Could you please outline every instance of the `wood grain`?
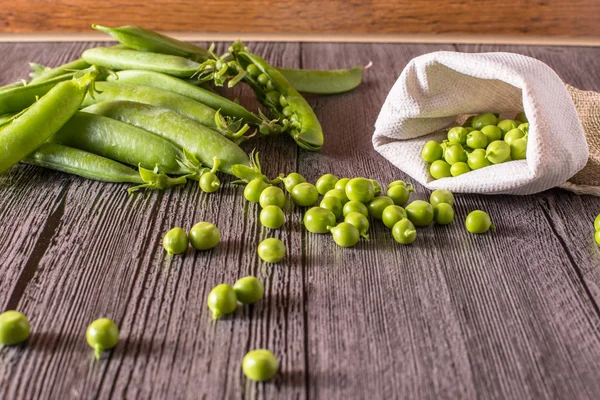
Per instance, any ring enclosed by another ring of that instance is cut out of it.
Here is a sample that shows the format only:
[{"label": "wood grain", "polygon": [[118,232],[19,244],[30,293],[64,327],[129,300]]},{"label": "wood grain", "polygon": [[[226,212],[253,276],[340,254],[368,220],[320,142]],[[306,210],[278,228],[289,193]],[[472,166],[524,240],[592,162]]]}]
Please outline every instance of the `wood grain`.
[{"label": "wood grain", "polygon": [[124,2],[99,2],[91,0],[57,0],[50,5],[44,0],[15,0],[4,4],[0,20],[0,32],[76,32],[89,31],[92,23],[114,26],[132,24],[167,31],[208,32],[285,33],[371,33],[470,34],[542,36],[600,37],[600,4],[595,0],[504,0],[495,2],[490,6],[477,0],[445,1],[372,0],[283,2],[271,0],[247,0],[242,2],[230,0],[207,0],[200,3],[189,0],[164,0],[149,2],[132,1]]},{"label": "wood grain", "polygon": [[[600,398],[600,249],[592,243],[593,217],[600,212],[600,199],[554,190],[527,197],[456,195],[456,221],[449,226],[420,229],[416,244],[400,247],[380,222],[372,222],[371,239],[350,250],[337,247],[328,235],[311,235],[301,227],[302,211],[287,201],[285,228],[274,232],[260,227],[257,206],[244,201],[241,188],[227,183],[217,194],[204,195],[194,183],[170,190],[126,196],[125,185],[99,183],[30,166],[14,167],[0,182],[0,307],[20,309],[30,317],[34,333],[25,345],[0,349],[0,398],[109,398],[272,399],[336,398],[593,399]],[[324,150],[315,154],[297,148],[288,137],[269,137],[245,143],[245,150],[259,149],[266,174],[299,171],[313,182],[324,173],[378,178],[382,183],[408,178],[372,150],[371,137],[377,113],[397,77],[411,57],[437,50],[483,51],[508,50],[535,56],[550,64],[565,81],[583,89],[599,90],[598,67],[600,48],[490,47],[445,45],[250,43],[250,47],[276,65],[309,68],[335,68],[374,62],[358,90],[341,95],[307,98],[321,120],[326,136]],[[45,44],[0,44],[0,85],[27,75],[25,60],[54,65],[77,57],[83,49],[99,43]],[[245,275],[258,275],[266,284],[266,299],[251,307],[240,307],[233,316],[212,323],[205,302],[209,290],[220,282],[232,282]],[[162,234],[173,226],[189,227],[202,219],[218,224],[223,242],[211,252],[188,252],[182,257],[166,257],[161,246]],[[278,355],[282,371],[273,382],[258,385],[245,381],[239,365],[246,350],[267,347]],[[88,322],[101,316],[113,318],[121,328],[120,345],[96,363],[83,337]],[[282,238],[290,255],[278,265],[263,264],[256,255],[257,244],[268,235]],[[498,232],[479,236],[466,234],[461,222],[471,209],[486,209],[498,227]],[[251,91],[242,87],[223,93],[252,109],[257,107]],[[421,186],[412,199],[428,197]]]}]

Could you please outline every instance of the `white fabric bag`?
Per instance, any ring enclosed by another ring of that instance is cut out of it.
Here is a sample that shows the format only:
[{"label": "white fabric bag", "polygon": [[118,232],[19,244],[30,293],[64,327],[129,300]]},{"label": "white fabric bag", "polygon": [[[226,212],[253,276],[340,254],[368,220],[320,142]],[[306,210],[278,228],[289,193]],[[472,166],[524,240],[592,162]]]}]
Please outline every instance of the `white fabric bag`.
[{"label": "white fabric bag", "polygon": [[[583,128],[573,101],[564,83],[550,67],[538,60],[526,56],[509,53],[486,53],[474,54],[440,51],[417,57],[407,65],[388,95],[377,120],[372,141],[376,150],[396,166],[429,189],[445,188],[453,192],[524,195],[539,192],[562,184],[583,168],[588,160],[588,147]],[[488,112],[500,113],[512,119],[519,111],[524,111],[530,122],[526,160],[512,161],[483,168],[459,176],[435,180],[428,174],[429,165],[421,159],[421,149],[428,140],[444,140],[448,128],[457,125],[457,117]]]}]

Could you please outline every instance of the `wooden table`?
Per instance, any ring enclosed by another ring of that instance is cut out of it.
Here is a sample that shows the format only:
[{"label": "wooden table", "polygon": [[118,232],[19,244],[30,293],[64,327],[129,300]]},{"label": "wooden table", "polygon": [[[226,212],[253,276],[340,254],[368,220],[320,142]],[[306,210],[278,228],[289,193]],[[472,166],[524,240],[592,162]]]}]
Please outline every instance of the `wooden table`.
[{"label": "wooden table", "polygon": [[[456,220],[451,226],[422,228],[413,246],[398,246],[382,223],[372,223],[371,238],[348,250],[337,247],[329,236],[311,234],[302,228],[302,212],[288,201],[285,228],[272,233],[258,223],[259,206],[244,201],[241,188],[226,184],[217,194],[203,194],[195,184],[168,190],[127,196],[126,185],[100,183],[20,164],[3,177],[0,192],[0,308],[22,310],[32,321],[32,334],[27,344],[0,350],[0,398],[157,398],[382,399],[405,398],[519,399],[600,398],[600,247],[593,243],[593,220],[600,211],[600,199],[554,190],[528,197],[456,195]],[[361,87],[344,95],[310,98],[327,136],[322,151],[314,153],[299,149],[288,137],[261,138],[246,144],[245,149],[258,148],[266,174],[299,171],[312,182],[325,173],[376,178],[385,184],[395,179],[409,179],[374,151],[371,144],[374,123],[386,95],[406,63],[415,56],[440,49],[471,52],[510,51],[534,56],[551,65],[566,82],[583,89],[600,90],[600,48],[579,48],[473,45],[251,43],[249,47],[275,65],[324,69],[374,63]],[[0,44],[0,84],[27,76],[27,61],[56,65],[77,57],[84,48],[106,43]],[[205,298],[214,285],[254,274],[265,281],[266,297],[254,306],[239,307],[233,316],[212,323]],[[168,257],[161,246],[162,235],[173,226],[189,227],[201,220],[215,222],[222,232],[222,242],[215,250]],[[246,351],[262,347],[271,349],[280,359],[281,373],[270,383],[256,384],[245,381],[239,364]],[[96,363],[83,335],[88,324],[102,315],[116,320],[122,333],[118,347]],[[263,264],[256,255],[257,243],[270,235],[283,239],[289,254],[281,264]],[[475,208],[487,210],[499,231],[479,236],[468,234],[462,224],[467,213]],[[226,92],[255,110],[253,94],[246,88]],[[429,193],[420,185],[412,198],[426,199]]]}]

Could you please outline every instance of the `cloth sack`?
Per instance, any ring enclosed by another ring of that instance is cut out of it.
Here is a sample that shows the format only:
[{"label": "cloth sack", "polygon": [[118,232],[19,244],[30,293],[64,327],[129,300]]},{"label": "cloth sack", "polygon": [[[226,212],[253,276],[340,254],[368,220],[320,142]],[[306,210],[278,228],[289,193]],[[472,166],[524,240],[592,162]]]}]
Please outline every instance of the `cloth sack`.
[{"label": "cloth sack", "polygon": [[[580,193],[600,195],[600,93],[581,91],[565,84],[551,68],[539,60],[518,54],[500,52],[473,54],[440,51],[417,57],[407,65],[388,95],[376,122],[373,143],[375,149],[397,167],[431,190],[442,188],[455,192],[493,194],[510,194],[527,195],[558,186]],[[512,161],[475,170],[459,176],[434,180],[429,173],[429,165],[421,159],[421,148],[429,140],[442,141],[450,127],[457,125],[470,115],[486,112],[499,112],[503,118],[512,118],[520,111],[525,111],[530,124],[526,160]]]}]

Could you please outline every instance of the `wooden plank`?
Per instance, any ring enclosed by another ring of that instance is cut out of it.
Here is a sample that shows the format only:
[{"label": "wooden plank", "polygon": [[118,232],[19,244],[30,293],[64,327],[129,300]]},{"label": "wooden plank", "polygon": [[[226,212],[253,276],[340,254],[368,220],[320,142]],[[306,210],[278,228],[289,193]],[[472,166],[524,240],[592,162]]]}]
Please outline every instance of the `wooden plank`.
[{"label": "wooden plank", "polygon": [[90,24],[97,23],[111,26],[130,24],[168,31],[250,33],[391,33],[524,35],[545,36],[600,37],[600,6],[596,0],[562,0],[530,1],[504,0],[495,2],[493,9],[487,10],[476,0],[426,2],[402,1],[352,1],[334,0],[326,1],[280,2],[272,0],[247,0],[243,2],[230,0],[206,0],[200,4],[191,0],[163,0],[143,3],[139,1],[95,3],[91,0],[57,0],[49,7],[44,0],[14,0],[5,4],[0,19],[0,32],[73,32],[90,31]]}]

